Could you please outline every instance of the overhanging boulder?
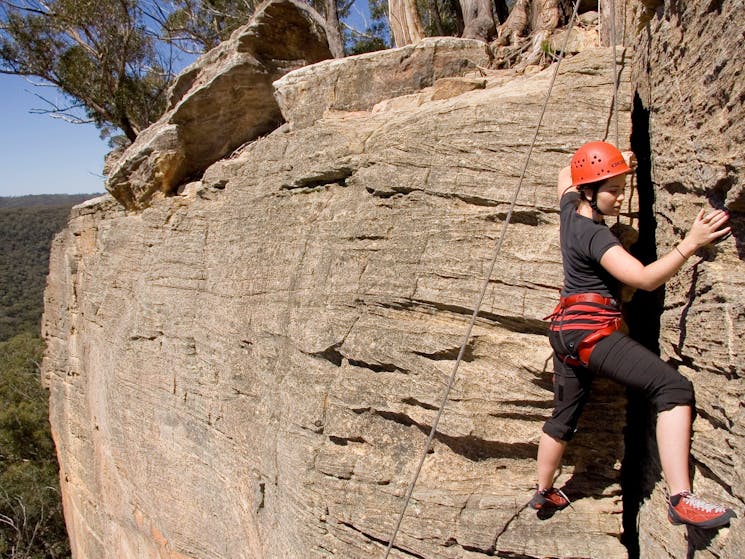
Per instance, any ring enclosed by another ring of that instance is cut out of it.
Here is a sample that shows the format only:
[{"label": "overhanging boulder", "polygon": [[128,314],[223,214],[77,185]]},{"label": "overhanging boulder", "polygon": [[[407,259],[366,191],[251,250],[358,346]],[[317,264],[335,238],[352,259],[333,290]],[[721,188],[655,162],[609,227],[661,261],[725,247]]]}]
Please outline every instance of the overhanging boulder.
[{"label": "overhanging boulder", "polygon": [[159,121],[143,132],[112,167],[105,188],[130,211],[148,207],[152,197],[159,193],[173,193],[183,181],[202,173],[207,167],[245,143],[271,131],[282,123],[282,115],[273,95],[272,82],[291,70],[332,57],[323,26],[316,13],[305,4],[296,0],[271,0],[260,7],[247,25],[236,30],[229,40],[208,52],[182,72],[171,90],[169,108]]}]

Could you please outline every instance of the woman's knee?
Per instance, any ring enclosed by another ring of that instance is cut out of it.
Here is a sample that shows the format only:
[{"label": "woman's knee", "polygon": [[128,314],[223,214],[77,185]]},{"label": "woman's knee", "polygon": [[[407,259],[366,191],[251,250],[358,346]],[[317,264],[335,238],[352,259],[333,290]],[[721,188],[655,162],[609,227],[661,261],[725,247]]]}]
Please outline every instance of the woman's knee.
[{"label": "woman's knee", "polygon": [[655,407],[658,412],[669,410],[680,405],[689,405],[695,409],[695,394],[692,382],[681,374],[677,372],[674,377],[670,378],[667,382],[660,387],[652,397],[652,401]]},{"label": "woman's knee", "polygon": [[543,427],[543,432],[558,441],[569,442],[573,437],[576,431],[576,426],[568,425],[567,424],[552,418],[546,421]]}]

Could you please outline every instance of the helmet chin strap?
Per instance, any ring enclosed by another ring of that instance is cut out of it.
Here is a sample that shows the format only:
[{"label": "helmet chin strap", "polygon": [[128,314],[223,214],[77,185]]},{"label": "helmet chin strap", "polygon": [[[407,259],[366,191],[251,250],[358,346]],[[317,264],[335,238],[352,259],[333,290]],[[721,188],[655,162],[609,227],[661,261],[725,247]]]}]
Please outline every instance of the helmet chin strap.
[{"label": "helmet chin strap", "polygon": [[600,222],[602,219],[597,216],[604,216],[605,214],[598,208],[597,201],[598,189],[592,189],[592,198],[588,199],[583,190],[583,195],[584,199],[588,202],[593,211],[593,221]]}]

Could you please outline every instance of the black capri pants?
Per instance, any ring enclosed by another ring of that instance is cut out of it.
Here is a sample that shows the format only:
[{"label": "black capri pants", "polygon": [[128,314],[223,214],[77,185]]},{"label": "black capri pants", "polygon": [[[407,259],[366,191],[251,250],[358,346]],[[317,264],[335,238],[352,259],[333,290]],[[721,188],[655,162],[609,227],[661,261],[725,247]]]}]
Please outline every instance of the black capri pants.
[{"label": "black capri pants", "polygon": [[[580,416],[589,396],[592,382],[595,375],[609,378],[625,386],[641,390],[655,406],[658,413],[681,405],[694,405],[695,401],[692,383],[675,369],[663,361],[651,351],[620,332],[615,332],[598,342],[591,354],[588,368],[566,364],[557,356],[556,349],[563,353],[561,336],[552,332],[549,337],[554,349],[554,408],[552,416],[544,425],[543,431],[557,440],[569,441],[574,435]],[[577,338],[565,331],[564,338]]]}]

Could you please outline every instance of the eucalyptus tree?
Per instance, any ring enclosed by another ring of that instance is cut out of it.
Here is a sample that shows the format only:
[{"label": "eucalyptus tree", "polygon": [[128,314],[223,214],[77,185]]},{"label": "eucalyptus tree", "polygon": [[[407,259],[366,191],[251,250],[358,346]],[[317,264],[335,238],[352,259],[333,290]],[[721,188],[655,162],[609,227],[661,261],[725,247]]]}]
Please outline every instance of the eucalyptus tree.
[{"label": "eucalyptus tree", "polygon": [[489,41],[499,37],[508,37],[507,41],[526,36],[535,31],[553,29],[565,23],[571,2],[567,0],[389,0],[389,19],[396,46],[402,46],[420,40],[421,36],[450,35]]},{"label": "eucalyptus tree", "polygon": [[[24,76],[35,85],[41,108],[32,110],[76,123],[94,123],[105,137],[125,138],[127,143],[160,117],[165,109],[167,90],[176,73],[188,60],[212,48],[229,37],[232,32],[249,21],[261,2],[254,0],[0,0],[0,73]],[[338,58],[347,52],[360,52],[387,47],[385,28],[380,19],[381,6],[385,0],[368,0],[374,20],[367,29],[357,30],[345,23],[356,0],[305,0],[325,27],[331,52]]]},{"label": "eucalyptus tree", "polygon": [[48,86],[50,93],[37,94],[43,106],[39,111],[73,122],[91,122],[101,129],[103,137],[119,129],[130,142],[162,114],[165,107],[166,90],[174,74],[174,50],[157,39],[157,33],[148,26],[137,0],[0,0],[0,72],[27,77],[42,86]]}]

